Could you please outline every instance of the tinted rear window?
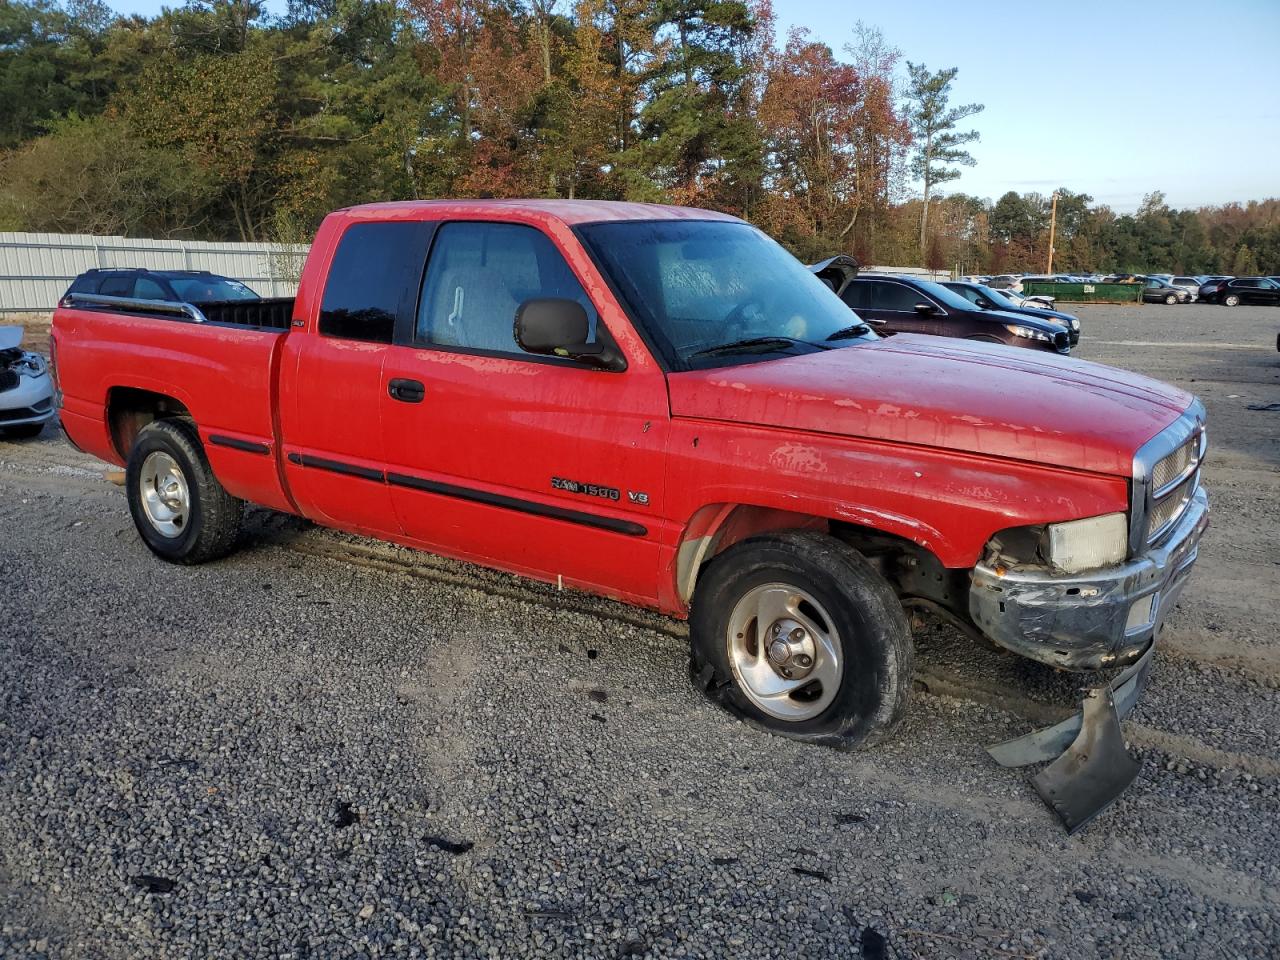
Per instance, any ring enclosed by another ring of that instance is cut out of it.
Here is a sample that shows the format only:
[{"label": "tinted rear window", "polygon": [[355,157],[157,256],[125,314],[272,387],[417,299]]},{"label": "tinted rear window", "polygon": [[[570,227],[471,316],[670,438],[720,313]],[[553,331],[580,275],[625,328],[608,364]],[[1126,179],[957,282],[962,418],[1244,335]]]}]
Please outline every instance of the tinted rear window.
[{"label": "tinted rear window", "polygon": [[329,270],[321,307],[319,330],[322,335],[391,344],[397,320],[403,319],[411,325],[432,225],[424,222],[384,222],[351,225],[343,234]]}]

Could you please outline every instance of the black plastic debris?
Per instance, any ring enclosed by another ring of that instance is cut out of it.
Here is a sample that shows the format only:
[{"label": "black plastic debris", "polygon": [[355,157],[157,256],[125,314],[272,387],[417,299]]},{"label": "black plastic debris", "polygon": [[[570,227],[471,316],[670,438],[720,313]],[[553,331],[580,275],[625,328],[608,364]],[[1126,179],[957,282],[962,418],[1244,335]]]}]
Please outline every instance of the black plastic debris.
[{"label": "black plastic debris", "polygon": [[606,702],[608,695],[606,691],[597,689],[588,690],[588,698],[594,702],[601,703]]},{"label": "black plastic debris", "polygon": [[422,839],[427,845],[439,849],[444,852],[456,855],[462,854],[469,851],[474,847],[474,843],[469,841],[451,841],[442,837],[432,836],[427,836]]},{"label": "black plastic debris", "polygon": [[1083,890],[1075,890],[1074,895],[1078,901],[1085,904],[1092,903],[1097,897],[1097,895],[1091,892]]},{"label": "black plastic debris", "polygon": [[831,880],[829,874],[822,870],[808,868],[797,866],[792,866],[790,870],[795,874],[825,881]]},{"label": "black plastic debris", "polygon": [[595,660],[598,656],[598,651],[595,649],[589,649],[586,651],[588,659]]},{"label": "black plastic debris", "polygon": [[864,822],[868,819],[866,815],[853,813],[838,814],[835,822],[839,825],[850,825]]},{"label": "black plastic debris", "polygon": [[647,947],[645,943],[638,939],[631,939],[626,941],[620,946],[618,955],[620,958],[640,956],[647,952]]},{"label": "black plastic debris", "polygon": [[593,713],[589,715],[591,719],[600,723],[607,723],[606,717],[597,713]]},{"label": "black plastic debris", "polygon": [[712,863],[719,866],[728,865],[740,862],[738,857],[727,856],[725,857],[716,857],[712,858]]},{"label": "black plastic debris", "polygon": [[866,925],[861,932],[860,937],[861,955],[864,960],[884,960],[887,956],[887,939],[872,927]]},{"label": "black plastic debris", "polygon": [[334,825],[340,829],[348,827],[356,823],[359,819],[358,814],[353,811],[351,802],[338,802],[335,807],[335,812],[333,820]]},{"label": "black plastic debris", "polygon": [[176,881],[163,877],[153,875],[142,874],[128,877],[130,884],[148,893],[157,894],[168,894],[176,888]]}]

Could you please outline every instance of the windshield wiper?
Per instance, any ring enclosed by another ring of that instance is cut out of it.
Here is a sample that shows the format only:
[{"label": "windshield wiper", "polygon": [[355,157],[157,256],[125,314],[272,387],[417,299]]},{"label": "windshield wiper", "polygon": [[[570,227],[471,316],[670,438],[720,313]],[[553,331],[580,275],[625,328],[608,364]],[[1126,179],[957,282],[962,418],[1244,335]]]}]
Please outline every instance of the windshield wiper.
[{"label": "windshield wiper", "polygon": [[836,331],[826,338],[827,341],[832,341],[851,338],[861,336],[871,332],[871,327],[864,322],[860,322]]},{"label": "windshield wiper", "polygon": [[700,350],[690,355],[689,359],[700,357],[734,353],[767,352],[772,348],[806,346],[821,349],[829,349],[821,345],[799,339],[781,336],[759,336],[731,342]]}]

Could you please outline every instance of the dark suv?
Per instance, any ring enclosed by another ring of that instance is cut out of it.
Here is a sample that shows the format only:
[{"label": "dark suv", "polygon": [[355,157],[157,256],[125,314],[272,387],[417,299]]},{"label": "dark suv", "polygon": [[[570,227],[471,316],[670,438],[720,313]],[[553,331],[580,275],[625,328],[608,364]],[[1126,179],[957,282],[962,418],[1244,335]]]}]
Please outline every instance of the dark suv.
[{"label": "dark suv", "polygon": [[1269,277],[1244,277],[1212,280],[1201,287],[1198,296],[1201,301],[1232,306],[1247,304],[1280,305],[1280,283]]},{"label": "dark suv", "polygon": [[196,304],[260,299],[257,293],[240,281],[204,271],[97,268],[89,270],[77,277],[66,294],[81,294]]},{"label": "dark suv", "polygon": [[1058,322],[1033,316],[1028,313],[983,309],[939,283],[894,275],[864,275],[848,279],[837,291],[843,301],[881,334],[910,333],[928,334],[991,342],[1068,354],[1071,348],[1070,335],[1066,326]]}]

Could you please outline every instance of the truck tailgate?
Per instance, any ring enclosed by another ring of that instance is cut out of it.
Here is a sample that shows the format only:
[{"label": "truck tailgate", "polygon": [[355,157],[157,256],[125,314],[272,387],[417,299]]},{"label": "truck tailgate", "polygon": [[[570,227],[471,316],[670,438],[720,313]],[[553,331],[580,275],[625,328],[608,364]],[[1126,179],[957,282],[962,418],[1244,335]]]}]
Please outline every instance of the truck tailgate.
[{"label": "truck tailgate", "polygon": [[217,323],[198,323],[156,316],[61,307],[54,313],[54,339],[64,427],[74,444],[103,459],[122,464],[129,454],[117,423],[114,435],[107,409],[126,407],[132,390],[170,397],[188,410],[197,426],[211,465],[223,486],[233,495],[279,509],[293,510],[278,469],[275,424],[277,369],[285,331]]}]

